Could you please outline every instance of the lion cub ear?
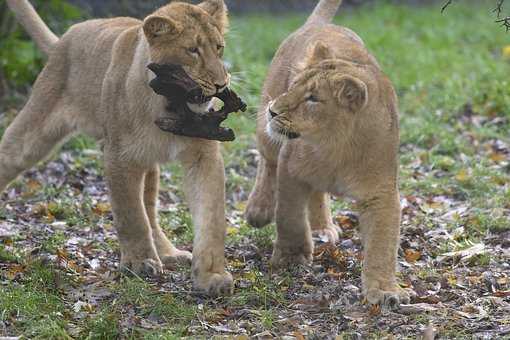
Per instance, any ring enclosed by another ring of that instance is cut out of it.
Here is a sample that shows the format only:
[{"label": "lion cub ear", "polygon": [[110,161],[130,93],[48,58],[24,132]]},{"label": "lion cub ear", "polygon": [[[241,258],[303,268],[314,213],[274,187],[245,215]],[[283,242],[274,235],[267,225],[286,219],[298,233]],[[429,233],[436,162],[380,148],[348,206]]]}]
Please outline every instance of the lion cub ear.
[{"label": "lion cub ear", "polygon": [[367,86],[364,82],[357,78],[347,75],[343,75],[333,78],[333,87],[340,104],[341,105],[346,107],[353,113],[361,111],[368,103],[368,90]]},{"label": "lion cub ear", "polygon": [[214,19],[219,30],[221,34],[225,34],[227,32],[229,23],[228,18],[228,10],[226,5],[223,0],[207,0],[198,5],[198,6],[204,10]]},{"label": "lion cub ear", "polygon": [[159,37],[166,36],[170,38],[178,36],[183,30],[182,26],[177,22],[169,18],[155,15],[151,15],[145,19],[143,25],[143,29],[146,36],[149,40],[152,40]]},{"label": "lion cub ear", "polygon": [[315,62],[319,62],[328,59],[332,59],[333,57],[333,53],[329,47],[323,42],[322,41],[318,41],[313,48],[312,52],[310,56],[311,61]]},{"label": "lion cub ear", "polygon": [[318,41],[309,49],[307,54],[303,61],[296,66],[299,71],[303,71],[312,65],[316,64],[322,61],[327,59],[331,59],[334,57],[332,52],[328,46],[322,41]]}]

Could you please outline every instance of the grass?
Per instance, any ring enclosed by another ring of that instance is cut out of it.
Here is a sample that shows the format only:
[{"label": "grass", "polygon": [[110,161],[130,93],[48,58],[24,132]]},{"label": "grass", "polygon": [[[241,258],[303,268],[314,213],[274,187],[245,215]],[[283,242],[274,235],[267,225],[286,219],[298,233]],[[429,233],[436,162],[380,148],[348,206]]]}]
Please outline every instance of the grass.
[{"label": "grass", "polygon": [[[413,7],[380,3],[342,12],[335,22],[351,28],[361,36],[396,86],[401,105],[401,188],[403,197],[416,195],[424,198],[440,196],[453,197],[469,207],[469,216],[447,223],[450,230],[462,225],[469,231],[464,242],[473,242],[489,231],[501,232],[509,229],[508,217],[500,212],[509,208],[510,195],[508,166],[496,151],[490,148],[494,140],[509,143],[510,119],[510,60],[503,58],[502,48],[508,44],[510,35],[492,22],[491,2],[481,1],[476,5],[455,4],[442,16],[438,7]],[[192,321],[213,319],[222,315],[212,304],[198,305],[194,299],[183,300],[159,291],[156,285],[133,278],[124,278],[110,286],[116,293],[115,298],[82,318],[72,317],[72,306],[65,301],[64,288],[71,284],[62,271],[35,261],[15,245],[0,245],[0,262],[23,265],[23,278],[0,285],[0,323],[9,323],[12,334],[33,338],[56,338],[113,339],[118,338],[175,339],[188,334],[188,328]],[[272,16],[254,15],[232,18],[226,57],[231,68],[235,87],[249,105],[249,114],[232,116],[227,123],[236,130],[238,141],[224,145],[229,193],[241,189],[249,193],[254,179],[241,174],[248,166],[246,150],[254,147],[255,115],[261,86],[271,59],[280,42],[303,22],[306,17],[299,15]],[[248,303],[257,306],[259,323],[267,330],[278,330],[277,318],[271,306],[288,304],[283,293],[291,277],[275,283],[263,272],[252,271],[242,274],[254,284],[236,291],[226,302],[234,306],[241,306]],[[51,215],[76,227],[106,223],[93,214],[93,202],[81,207],[54,188],[35,193],[36,199],[46,203],[46,216]],[[179,245],[190,245],[193,237],[190,215],[183,205],[175,212],[161,213],[161,223]],[[275,229],[252,230],[239,220],[229,233],[227,245],[235,248],[245,237],[261,249],[270,249]],[[167,326],[163,329],[129,328],[122,324],[124,319],[149,318],[163,320]],[[178,166],[167,166],[172,176],[163,180],[163,190],[172,190],[181,198],[183,193],[175,187],[182,176]],[[56,233],[41,244],[44,251],[54,254],[67,241],[64,233]],[[74,171],[93,168],[102,171],[97,156],[81,156],[77,153]],[[65,145],[64,150],[73,152],[93,149],[96,143],[79,136]],[[431,228],[436,227],[436,217],[432,211],[417,222]],[[490,123],[479,125],[468,119],[468,110]],[[16,215],[1,208],[1,216],[13,220]],[[335,211],[350,206],[341,200],[335,202]],[[241,205],[228,207],[240,213]],[[231,259],[230,267],[242,266]],[[453,245],[445,244],[445,251],[452,250]],[[490,259],[484,256],[480,261],[487,264]],[[125,314],[134,309],[136,316]]]}]

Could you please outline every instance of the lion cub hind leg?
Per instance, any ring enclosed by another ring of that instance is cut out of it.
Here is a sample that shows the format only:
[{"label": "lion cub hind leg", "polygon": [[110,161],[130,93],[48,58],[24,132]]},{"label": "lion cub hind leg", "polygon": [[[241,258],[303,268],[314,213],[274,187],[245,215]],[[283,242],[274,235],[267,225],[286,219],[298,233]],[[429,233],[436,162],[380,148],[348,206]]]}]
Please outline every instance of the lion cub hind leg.
[{"label": "lion cub hind leg", "polygon": [[184,191],[190,208],[195,230],[192,265],[192,276],[194,288],[211,296],[231,294],[233,290],[233,280],[231,274],[226,271],[225,266],[224,244],[226,233],[225,200],[225,181],[224,166],[218,143],[209,141],[197,140],[195,145],[184,151],[180,159],[185,170]]},{"label": "lion cub hind leg", "polygon": [[309,211],[309,222],[314,236],[326,242],[334,243],[338,242],[341,231],[340,228],[333,224],[330,209],[330,201],[329,194],[321,192],[316,192],[312,194],[308,207]]},{"label": "lion cub hind leg", "polygon": [[8,184],[16,178],[19,174],[35,165],[40,161],[47,157],[56,146],[60,142],[74,130],[70,127],[62,117],[65,111],[65,107],[57,107],[51,112],[47,113],[36,110],[26,106],[19,114],[14,121],[8,128],[5,133],[0,144],[0,191],[3,191]]},{"label": "lion cub hind leg", "polygon": [[178,250],[170,241],[164,233],[158,222],[157,211],[157,202],[159,190],[160,171],[158,166],[156,166],[146,173],[144,183],[144,203],[151,227],[152,231],[152,237],[158,254],[164,266],[168,269],[173,269],[176,264],[191,264],[192,255],[189,251]]},{"label": "lion cub hind leg", "polygon": [[32,94],[28,102],[4,133],[0,146],[0,192],[22,172],[35,165],[49,155],[56,145],[68,136],[74,129],[66,118],[75,111],[74,107],[62,100],[61,81],[57,84],[45,79],[52,73],[58,73],[60,69],[50,62],[43,71],[34,86]]},{"label": "lion cub hind leg", "polygon": [[254,188],[249,197],[248,203],[246,208],[245,217],[249,225],[255,228],[261,228],[271,223],[274,219],[275,205],[275,198],[277,170],[276,164],[272,164],[262,156],[261,157],[257,170],[256,182]]},{"label": "lion cub hind leg", "polygon": [[386,308],[395,309],[402,303],[409,303],[409,296],[407,292],[399,287],[396,279],[397,251],[399,243],[400,225],[400,207],[398,191],[393,190],[388,193],[369,195],[370,198],[361,201],[361,207],[360,224],[364,250],[364,258],[362,274],[363,292],[368,302],[372,304],[379,304]]},{"label": "lion cub hind leg", "polygon": [[277,238],[275,242],[272,256],[271,263],[275,268],[282,268],[289,264],[300,264],[307,265],[311,263],[313,251],[313,244],[311,234],[311,230],[308,222],[307,209],[312,191],[310,186],[295,179],[290,176],[284,166],[279,166],[278,171],[278,180],[277,199],[276,216]]},{"label": "lion cub hind leg", "polygon": [[110,192],[112,208],[114,216],[114,224],[117,231],[120,245],[121,256],[120,269],[125,272],[145,276],[152,276],[159,275],[162,271],[162,265],[154,244],[149,220],[143,204],[143,182],[146,170],[141,167],[131,166],[117,158],[115,152],[111,150],[111,146],[107,144],[105,148],[105,175]]}]

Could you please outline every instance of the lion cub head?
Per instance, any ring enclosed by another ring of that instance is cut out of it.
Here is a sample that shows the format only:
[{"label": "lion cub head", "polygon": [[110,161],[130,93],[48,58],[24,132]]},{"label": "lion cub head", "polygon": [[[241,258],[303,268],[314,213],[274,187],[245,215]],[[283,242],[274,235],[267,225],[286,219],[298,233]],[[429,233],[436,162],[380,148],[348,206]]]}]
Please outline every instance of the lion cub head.
[{"label": "lion cub head", "polygon": [[193,5],[179,2],[175,2],[161,8],[144,20],[143,29],[146,38],[149,44],[151,62],[159,64],[174,64],[181,65],[192,79],[201,86],[206,96],[211,96],[224,90],[229,84],[230,76],[225,68],[222,60],[225,43],[224,36],[228,26],[227,9],[223,0],[207,0],[198,5]]},{"label": "lion cub head", "polygon": [[336,141],[338,136],[347,137],[354,129],[357,117],[368,105],[369,97],[368,84],[372,82],[373,75],[362,65],[340,59],[335,59],[327,46],[319,42],[314,47],[295,78],[288,91],[269,103],[267,116],[268,120],[267,132],[274,140],[280,140],[284,137],[291,139],[300,137],[309,140],[317,142],[327,139]]}]

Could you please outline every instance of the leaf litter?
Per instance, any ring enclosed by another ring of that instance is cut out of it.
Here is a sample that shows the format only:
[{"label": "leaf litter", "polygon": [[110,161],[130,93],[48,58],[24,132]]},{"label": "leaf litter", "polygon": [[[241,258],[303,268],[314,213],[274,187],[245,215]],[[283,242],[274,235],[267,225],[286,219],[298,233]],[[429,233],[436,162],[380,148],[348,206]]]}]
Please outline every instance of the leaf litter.
[{"label": "leaf litter", "polygon": [[[358,217],[352,210],[336,210],[335,222],[342,232],[338,245],[325,244],[316,238],[313,266],[292,268],[283,273],[274,273],[268,264],[272,246],[261,233],[242,232],[242,214],[249,190],[228,190],[229,242],[226,247],[228,265],[235,278],[236,291],[233,297],[210,299],[192,291],[189,268],[180,268],[148,283],[149,291],[167,295],[173,300],[198,307],[196,314],[186,326],[185,333],[190,337],[218,335],[266,339],[277,338],[300,338],[334,339],[341,335],[362,338],[375,335],[383,337],[418,337],[432,339],[438,336],[451,337],[462,334],[485,338],[496,338],[510,334],[510,255],[508,233],[485,232],[476,243],[465,242],[466,222],[472,217],[472,207],[464,200],[445,195],[425,196],[402,196],[403,217],[401,245],[399,250],[400,284],[416,293],[409,305],[403,305],[395,312],[364,304],[361,294],[361,242],[357,231]],[[119,255],[106,188],[100,171],[83,163],[96,161],[96,154],[84,155],[65,151],[59,158],[38,169],[29,171],[2,199],[7,202],[0,226],[0,239],[4,250],[19,255],[9,259],[3,257],[0,264],[2,285],[23,284],[23,276],[36,258],[53,265],[61,280],[60,293],[65,304],[70,333],[79,334],[81,325],[92,318],[107,306],[122,300],[122,293],[117,290],[123,280],[117,273]],[[157,330],[172,324],[165,316],[141,313],[143,302],[134,302],[121,305],[119,327],[126,336],[134,328]],[[184,203],[178,189],[172,195],[162,190],[160,197],[163,213],[173,214],[183,209]],[[230,165],[226,172],[251,184],[254,167],[253,161],[246,169]],[[14,336],[15,320],[6,322],[6,334]],[[173,175],[164,171],[164,181],[173,181]],[[455,176],[461,182],[470,175],[461,173]],[[249,158],[257,152],[248,149],[244,157]],[[53,188],[56,193],[46,195],[45,188]],[[183,244],[184,248],[191,249],[191,244]]]}]

